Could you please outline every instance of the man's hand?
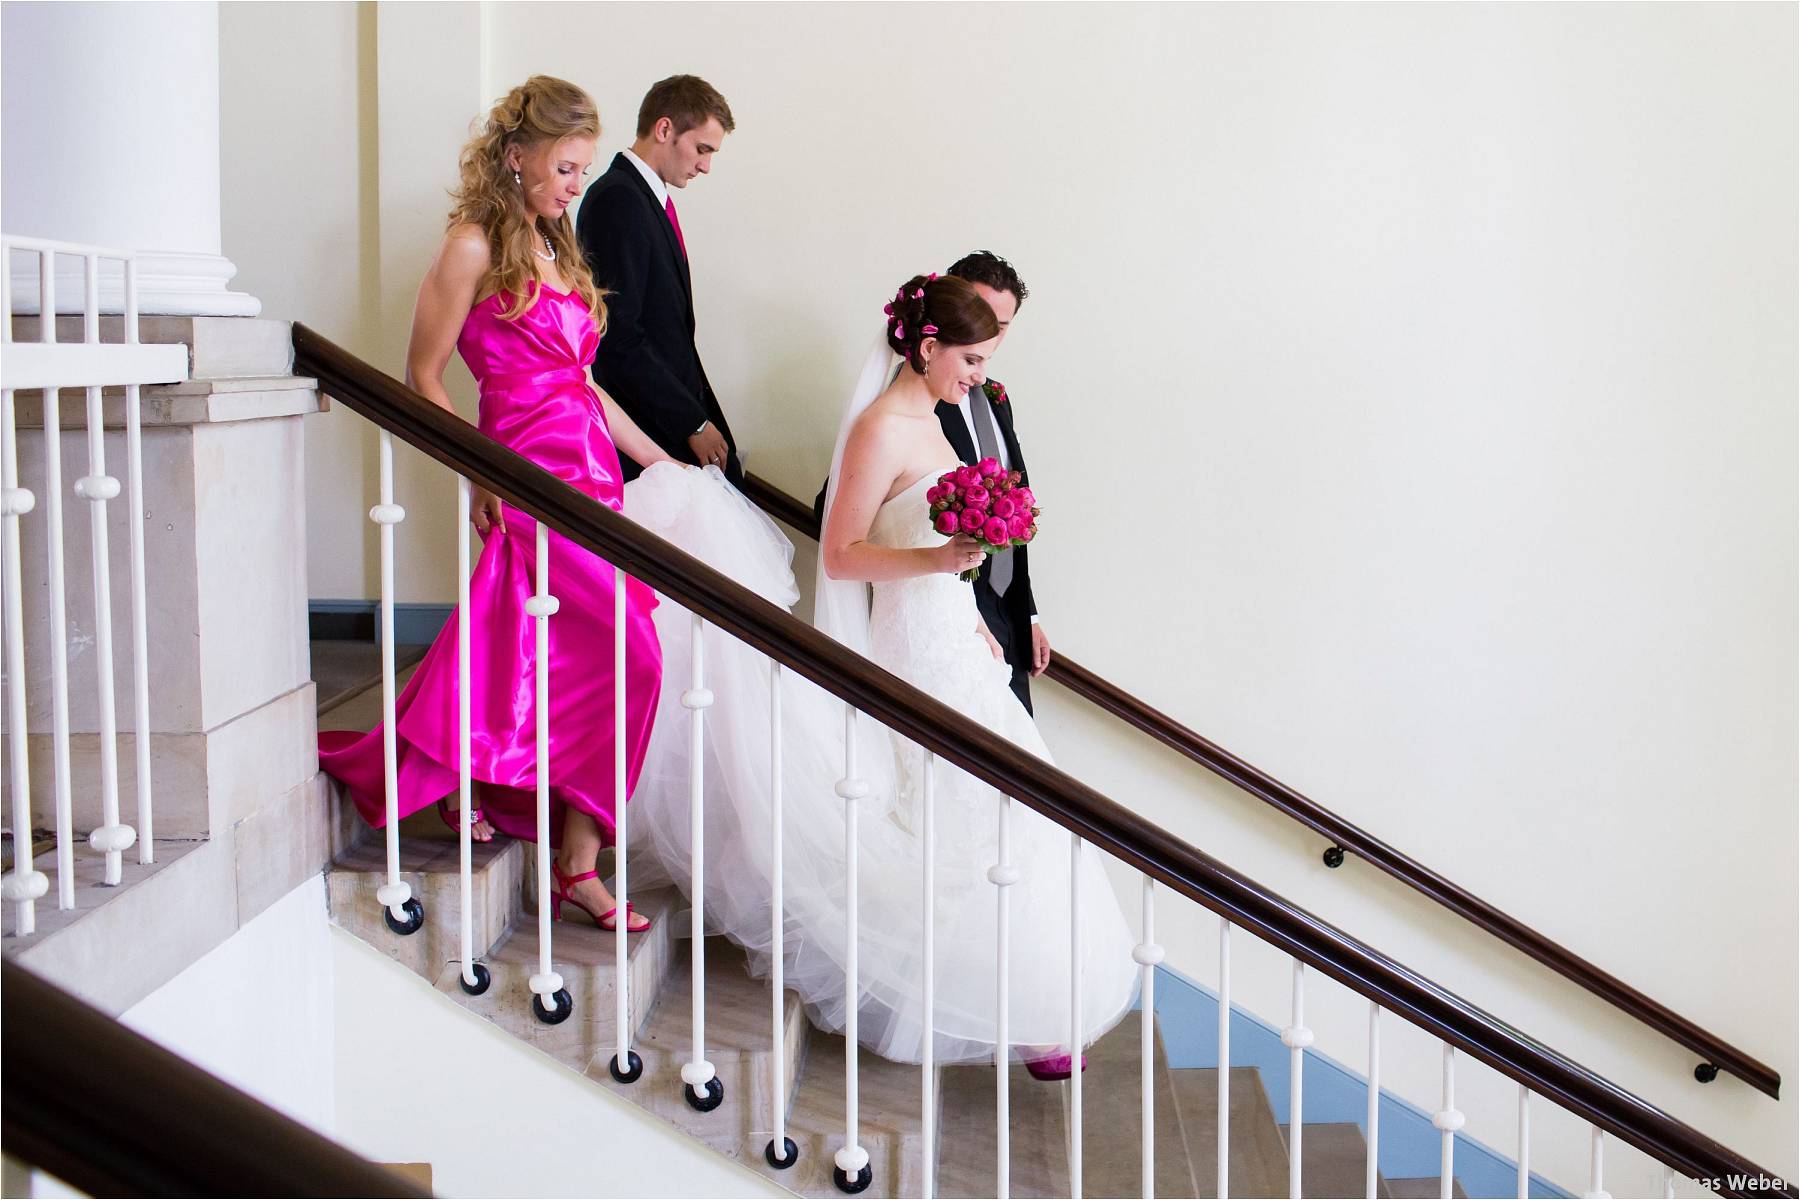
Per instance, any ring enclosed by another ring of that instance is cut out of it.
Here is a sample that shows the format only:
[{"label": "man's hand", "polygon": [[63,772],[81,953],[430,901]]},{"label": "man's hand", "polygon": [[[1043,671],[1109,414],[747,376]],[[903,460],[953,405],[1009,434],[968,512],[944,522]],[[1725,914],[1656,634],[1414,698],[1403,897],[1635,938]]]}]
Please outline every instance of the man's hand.
[{"label": "man's hand", "polygon": [[1049,664],[1051,657],[1051,649],[1049,641],[1040,624],[1033,622],[1031,626],[1032,656],[1033,664],[1030,676],[1034,678],[1043,674]]},{"label": "man's hand", "polygon": [[722,469],[726,466],[729,450],[729,446],[715,425],[708,421],[700,430],[687,439],[699,466],[715,465]]}]

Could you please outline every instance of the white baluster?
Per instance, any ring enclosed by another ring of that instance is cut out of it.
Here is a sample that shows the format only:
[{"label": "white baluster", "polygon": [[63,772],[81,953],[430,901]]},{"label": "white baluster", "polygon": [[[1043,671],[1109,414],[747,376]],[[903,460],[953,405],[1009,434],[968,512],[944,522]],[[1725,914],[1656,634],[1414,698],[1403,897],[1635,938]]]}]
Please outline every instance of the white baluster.
[{"label": "white baluster", "polygon": [[614,566],[614,782],[616,886],[615,904],[624,917],[615,921],[615,1008],[617,1048],[608,1070],[617,1082],[630,1084],[642,1076],[642,1059],[631,1048],[634,1031],[629,1020],[628,928],[631,914],[628,907],[627,764],[626,728],[627,724],[626,655],[628,580],[622,567]]},{"label": "white baluster", "polygon": [[391,435],[383,429],[379,438],[379,503],[370,510],[370,517],[379,527],[381,588],[380,626],[382,677],[386,869],[386,883],[377,890],[377,899],[385,908],[384,920],[390,929],[405,936],[417,931],[423,922],[423,905],[411,895],[410,885],[400,878],[397,760],[393,553],[394,526],[405,519],[405,510],[393,501],[393,451]]},{"label": "white baluster", "polygon": [[680,1071],[689,1105],[702,1112],[716,1108],[723,1100],[723,1083],[717,1079],[715,1066],[705,1058],[704,886],[704,712],[714,702],[713,694],[704,687],[703,654],[704,620],[697,614],[691,614],[692,671],[690,688],[682,694],[682,704],[690,711],[690,806],[692,887],[691,892],[691,958],[692,1059]]},{"label": "white baluster", "polygon": [[1070,937],[1071,959],[1070,982],[1070,1009],[1071,1023],[1069,1043],[1071,1066],[1069,1097],[1069,1157],[1072,1200],[1080,1200],[1083,1194],[1082,1141],[1082,1065],[1082,1010],[1081,997],[1082,977],[1081,938],[1082,914],[1080,889],[1081,841],[1078,835],[1071,834],[1070,849]]},{"label": "white baluster", "polygon": [[1367,1087],[1365,1189],[1367,1200],[1375,1200],[1378,1188],[1380,1083],[1379,1078],[1379,1023],[1381,1011],[1378,1005],[1371,1001],[1369,1012],[1369,1041]]},{"label": "white baluster", "polygon": [[1219,956],[1220,960],[1218,1002],[1218,1068],[1216,1150],[1217,1173],[1216,1194],[1222,1200],[1229,1195],[1229,1160],[1230,1060],[1230,924],[1221,916],[1220,925]]},{"label": "white baluster", "polygon": [[1304,964],[1295,958],[1292,973],[1292,1025],[1282,1032],[1282,1043],[1290,1049],[1290,1114],[1288,1143],[1290,1200],[1299,1200],[1302,1195],[1302,1153],[1303,1113],[1302,1094],[1304,1051],[1313,1041],[1313,1033],[1304,1025]]},{"label": "white baluster", "polygon": [[[59,388],[43,389],[47,579],[50,615],[53,786],[58,899],[59,910],[75,908],[75,879],[70,736],[66,577],[64,549],[62,442]],[[46,250],[40,254],[40,287],[51,288],[50,303],[39,312],[54,314],[54,254]],[[54,319],[41,320],[41,340],[52,345],[57,339]]]},{"label": "white baluster", "polygon": [[784,823],[781,684],[782,666],[770,661],[771,943],[772,1048],[770,1089],[771,1107],[771,1138],[765,1149],[765,1160],[775,1169],[786,1169],[798,1161],[797,1145],[785,1134],[786,1098],[786,1048],[784,960],[785,911],[784,882]]},{"label": "white baluster", "polygon": [[4,531],[3,580],[6,665],[6,692],[14,861],[14,871],[0,885],[0,897],[15,905],[15,934],[22,936],[35,932],[35,901],[48,891],[48,877],[35,869],[32,846],[27,739],[19,517],[30,512],[36,500],[30,491],[19,485],[14,391],[0,390],[0,519]]},{"label": "white baluster", "polygon": [[1522,1083],[1518,1090],[1518,1122],[1516,1188],[1518,1200],[1528,1200],[1530,1184],[1530,1092]]},{"label": "white baluster", "polygon": [[1675,1200],[1675,1173],[1673,1169],[1665,1166],[1663,1173],[1663,1195],[1666,1200]]},{"label": "white baluster", "polygon": [[922,994],[924,1021],[921,1080],[922,1094],[922,1199],[931,1200],[935,1193],[937,1155],[936,1150],[935,1057],[935,851],[934,830],[935,754],[926,750],[923,754],[922,808],[923,977]]},{"label": "white baluster", "polygon": [[1604,1133],[1598,1126],[1592,1126],[1590,1144],[1590,1188],[1585,1194],[1585,1200],[1610,1200],[1610,1195],[1603,1186]]},{"label": "white baluster", "polygon": [[461,988],[469,995],[485,994],[492,980],[487,967],[474,961],[472,864],[473,789],[472,770],[471,674],[470,557],[471,484],[466,478],[457,477],[458,556],[457,561],[457,686],[458,758],[460,817],[458,827],[459,846],[460,932]]},{"label": "white baluster", "polygon": [[1154,1057],[1156,1018],[1155,995],[1155,967],[1164,959],[1164,950],[1154,939],[1154,880],[1146,874],[1141,881],[1141,915],[1142,941],[1133,949],[1133,959],[1141,967],[1140,1012],[1141,1193],[1145,1200],[1154,1200],[1154,1127],[1155,1116],[1154,1093]]},{"label": "white baluster", "polygon": [[1462,1128],[1465,1122],[1464,1115],[1454,1106],[1454,1074],[1455,1050],[1449,1043],[1443,1043],[1442,1084],[1443,1108],[1433,1116],[1433,1125],[1441,1134],[1440,1196],[1445,1200],[1451,1197],[1454,1185],[1454,1144],[1456,1132]]},{"label": "white baluster", "polygon": [[[106,472],[101,386],[90,386],[85,390],[89,473],[75,483],[75,495],[89,501],[90,528],[94,590],[96,663],[103,826],[90,832],[90,844],[105,855],[105,883],[111,887],[122,882],[122,852],[136,842],[136,830],[120,821],[117,758],[117,739],[111,605],[109,536],[106,503],[120,494],[120,481]],[[84,323],[91,341],[98,344],[98,262],[93,255],[84,256]]]},{"label": "white baluster", "polygon": [[1010,863],[1010,828],[1013,799],[1002,794],[999,801],[997,849],[998,862],[988,872],[989,881],[997,888],[997,954],[995,1035],[997,1164],[997,1199],[1007,1200],[1010,1193],[1010,1052],[1009,1025],[1010,983],[1010,951],[1009,888],[1020,879],[1020,870]]},{"label": "white baluster", "polygon": [[846,1134],[844,1146],[834,1155],[834,1181],[840,1190],[851,1193],[863,1191],[873,1177],[869,1154],[859,1141],[858,1081],[860,984],[858,962],[859,923],[858,906],[858,803],[870,790],[868,783],[857,777],[856,709],[845,705],[845,776],[834,789],[845,802],[846,918],[845,974],[846,978]]},{"label": "white baluster", "polygon": [[528,981],[534,1015],[545,1024],[559,1024],[572,1013],[572,996],[564,989],[562,977],[554,970],[552,955],[551,866],[549,672],[549,620],[559,610],[559,601],[549,590],[550,566],[547,528],[540,519],[535,524],[536,590],[525,606],[527,614],[535,619],[536,859],[538,879],[538,970]]},{"label": "white baluster", "polygon": [[[127,456],[127,488],[130,531],[129,544],[132,597],[133,697],[138,825],[138,863],[154,863],[152,770],[147,619],[147,569],[146,565],[140,385],[128,384],[125,389],[125,425]],[[124,260],[124,341],[135,346],[139,341],[136,259]]]}]

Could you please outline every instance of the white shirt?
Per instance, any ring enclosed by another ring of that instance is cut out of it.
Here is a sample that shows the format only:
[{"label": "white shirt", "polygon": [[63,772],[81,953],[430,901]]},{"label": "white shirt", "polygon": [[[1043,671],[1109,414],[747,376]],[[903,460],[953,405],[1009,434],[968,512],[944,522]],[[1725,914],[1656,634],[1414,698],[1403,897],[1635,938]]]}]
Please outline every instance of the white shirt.
[{"label": "white shirt", "polygon": [[652,191],[660,205],[666,210],[669,198],[667,185],[654,170],[634,153],[629,147],[620,152],[638,171]]}]

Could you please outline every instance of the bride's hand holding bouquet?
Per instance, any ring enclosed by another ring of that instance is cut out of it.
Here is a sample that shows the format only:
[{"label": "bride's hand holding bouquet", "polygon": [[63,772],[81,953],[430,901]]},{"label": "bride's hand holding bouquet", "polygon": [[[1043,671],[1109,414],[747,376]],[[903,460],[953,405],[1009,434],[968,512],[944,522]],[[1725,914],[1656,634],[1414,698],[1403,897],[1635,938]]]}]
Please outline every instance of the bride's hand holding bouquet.
[{"label": "bride's hand holding bouquet", "polygon": [[[926,492],[935,530],[953,539],[952,545],[964,537],[971,538],[984,555],[1030,542],[1037,534],[1037,517],[1040,512],[1031,489],[1023,485],[1019,471],[1005,471],[997,460],[989,456],[973,466],[964,466],[943,474],[936,485]],[[961,578],[971,582],[977,577],[980,561],[962,572]]]}]

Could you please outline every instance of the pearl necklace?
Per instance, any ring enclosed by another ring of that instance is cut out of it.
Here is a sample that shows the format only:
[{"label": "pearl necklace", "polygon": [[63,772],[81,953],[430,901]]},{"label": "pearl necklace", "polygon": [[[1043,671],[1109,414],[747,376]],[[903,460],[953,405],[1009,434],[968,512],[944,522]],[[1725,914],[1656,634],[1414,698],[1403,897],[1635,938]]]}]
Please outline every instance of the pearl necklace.
[{"label": "pearl necklace", "polygon": [[544,242],[545,251],[539,251],[533,248],[533,253],[542,260],[553,263],[557,260],[554,246],[546,234],[540,228],[538,231]]}]

